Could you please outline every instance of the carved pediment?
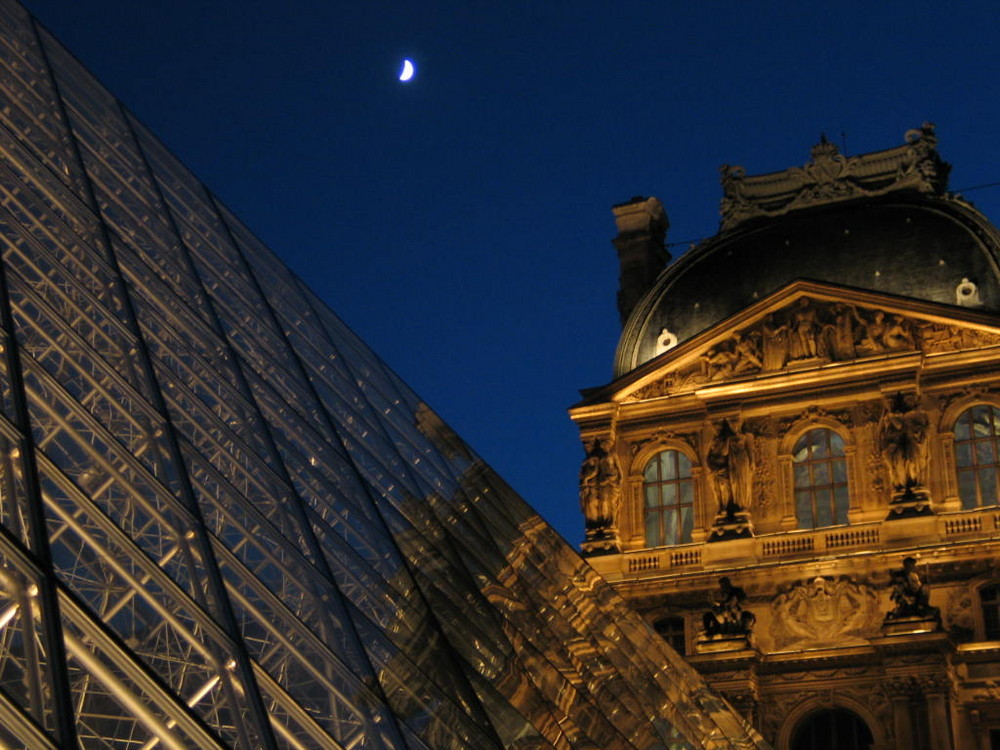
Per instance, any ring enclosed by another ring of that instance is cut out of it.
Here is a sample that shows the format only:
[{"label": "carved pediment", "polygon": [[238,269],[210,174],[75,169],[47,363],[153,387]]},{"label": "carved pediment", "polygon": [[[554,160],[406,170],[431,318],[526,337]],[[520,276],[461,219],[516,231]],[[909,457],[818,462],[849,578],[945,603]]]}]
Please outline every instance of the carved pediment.
[{"label": "carved pediment", "polygon": [[727,331],[727,321],[720,324],[664,363],[664,371],[652,382],[647,381],[626,396],[625,400],[635,401],[676,394],[712,384],[833,363],[844,363],[908,352],[931,354],[1000,346],[1000,325],[994,331],[956,321],[943,321],[940,315],[926,315],[887,304],[868,303],[803,294],[791,295],[773,305],[761,307],[758,314]]}]

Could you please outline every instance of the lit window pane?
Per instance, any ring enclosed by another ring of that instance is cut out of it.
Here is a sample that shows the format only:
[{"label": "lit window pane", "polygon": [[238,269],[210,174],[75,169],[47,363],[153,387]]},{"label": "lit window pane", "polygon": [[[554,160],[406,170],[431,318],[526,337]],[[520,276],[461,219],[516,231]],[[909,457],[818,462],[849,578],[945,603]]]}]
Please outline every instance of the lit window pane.
[{"label": "lit window pane", "polygon": [[659,546],[663,544],[662,538],[660,533],[659,524],[659,517],[653,514],[647,513],[645,520],[645,534],[648,546]]},{"label": "lit window pane", "polygon": [[968,421],[961,419],[956,423],[954,433],[956,443],[960,441],[966,441],[970,439],[970,430]]},{"label": "lit window pane", "polygon": [[798,491],[796,494],[796,510],[800,526],[805,527],[814,527],[811,494],[807,491]]},{"label": "lit window pane", "polygon": [[678,483],[680,490],[680,501],[683,506],[690,506],[693,502],[693,483],[689,481],[687,482],[682,482]]},{"label": "lit window pane", "polygon": [[963,509],[970,509],[978,506],[978,500],[976,490],[975,476],[973,470],[963,470],[958,472],[959,494],[962,501]]},{"label": "lit window pane", "polygon": [[658,485],[645,485],[646,508],[655,508],[660,506],[660,493]]},{"label": "lit window pane", "polygon": [[668,456],[665,454],[661,454],[662,476],[663,480],[673,480],[677,478],[676,461],[674,456]]},{"label": "lit window pane", "polygon": [[808,464],[800,463],[793,464],[794,482],[795,486],[806,486],[810,484],[809,468]]},{"label": "lit window pane", "polygon": [[979,478],[980,500],[982,505],[992,505],[997,503],[996,468],[990,467],[980,471],[978,476]]},{"label": "lit window pane", "polygon": [[690,540],[693,529],[693,508],[689,505],[681,507],[682,539]]},{"label": "lit window pane", "polygon": [[664,543],[667,544],[676,544],[678,541],[678,517],[676,513],[668,513],[664,515],[665,528]]},{"label": "lit window pane", "polygon": [[816,505],[816,527],[832,525],[833,521],[832,502],[832,491],[829,489],[819,489],[815,491]]},{"label": "lit window pane", "polygon": [[824,485],[828,485],[830,482],[830,466],[826,463],[818,463],[813,466],[813,485],[817,486]]},{"label": "lit window pane", "polygon": [[972,465],[972,453],[971,446],[968,442],[958,443],[957,440],[955,445],[956,463],[958,467],[968,467]]},{"label": "lit window pane", "polygon": [[848,516],[847,513],[849,506],[849,499],[846,485],[842,486],[837,486],[834,491],[834,502],[835,506],[833,524],[839,524],[847,523]]}]

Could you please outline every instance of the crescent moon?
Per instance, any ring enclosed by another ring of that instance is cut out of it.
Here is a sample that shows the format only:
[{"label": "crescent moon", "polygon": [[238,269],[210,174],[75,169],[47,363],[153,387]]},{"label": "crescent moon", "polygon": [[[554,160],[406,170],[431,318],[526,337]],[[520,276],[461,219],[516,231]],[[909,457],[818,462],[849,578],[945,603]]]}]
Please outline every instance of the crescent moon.
[{"label": "crescent moon", "polygon": [[403,82],[410,81],[413,77],[415,70],[413,63],[408,59],[404,59],[402,70],[399,76],[399,80]]}]

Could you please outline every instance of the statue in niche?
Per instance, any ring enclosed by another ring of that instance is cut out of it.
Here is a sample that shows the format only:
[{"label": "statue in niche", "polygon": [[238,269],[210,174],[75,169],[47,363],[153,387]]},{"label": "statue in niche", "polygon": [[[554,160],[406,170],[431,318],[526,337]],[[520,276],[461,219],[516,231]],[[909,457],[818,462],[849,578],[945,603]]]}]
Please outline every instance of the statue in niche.
[{"label": "statue in niche", "polygon": [[598,438],[591,443],[580,469],[580,497],[581,509],[585,518],[585,526],[588,531],[614,530],[621,499],[621,482],[622,474],[618,460],[610,448],[610,439]]},{"label": "statue in niche", "polygon": [[909,618],[940,619],[940,608],[930,606],[929,601],[930,588],[928,584],[921,579],[916,569],[916,560],[912,557],[906,557],[903,562],[903,569],[892,571],[890,581],[892,588],[891,599],[895,606],[886,616],[886,620]]},{"label": "statue in niche", "polygon": [[739,333],[735,333],[733,337],[734,343],[734,347],[735,361],[734,372],[738,374],[755,371],[761,369],[763,364],[758,352],[758,348],[753,334],[744,336]]},{"label": "statue in niche", "polygon": [[792,328],[792,334],[789,358],[794,360],[813,358],[819,356],[818,343],[818,336],[819,330],[816,310],[807,297],[801,297],[798,303],[798,307],[791,312]]},{"label": "statue in niche", "polygon": [[742,604],[746,597],[745,591],[740,587],[733,585],[728,577],[720,577],[719,582],[720,588],[718,598],[711,606],[710,610],[703,615],[703,622],[705,633],[707,637],[750,635],[755,621],[755,616],[751,611],[743,610]]},{"label": "statue in niche", "polygon": [[783,367],[788,356],[789,339],[789,330],[787,324],[778,320],[774,314],[768,314],[762,322],[763,338],[763,367],[767,370],[777,370]]},{"label": "statue in niche", "polygon": [[709,469],[718,505],[718,514],[731,518],[738,512],[748,510],[751,503],[753,475],[753,460],[749,449],[747,436],[738,434],[733,430],[728,421],[724,419],[710,445],[706,463]]},{"label": "statue in niche", "polygon": [[920,494],[927,494],[922,490],[928,457],[928,445],[927,436],[929,421],[926,413],[917,408],[917,397],[913,394],[897,393],[892,399],[880,420],[878,433],[879,449],[887,467],[894,491],[893,501],[912,498]]}]

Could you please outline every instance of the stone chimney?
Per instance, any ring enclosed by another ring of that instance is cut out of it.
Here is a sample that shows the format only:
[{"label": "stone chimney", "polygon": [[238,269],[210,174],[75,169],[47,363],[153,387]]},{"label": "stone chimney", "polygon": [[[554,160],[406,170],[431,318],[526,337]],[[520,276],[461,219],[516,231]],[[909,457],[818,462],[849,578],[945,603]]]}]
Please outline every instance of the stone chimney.
[{"label": "stone chimney", "polygon": [[655,197],[645,198],[640,196],[612,207],[618,231],[613,243],[617,250],[620,263],[619,289],[617,301],[621,322],[623,326],[639,300],[652,286],[661,271],[665,268],[671,257],[665,246],[665,240],[669,222],[661,202]]}]

